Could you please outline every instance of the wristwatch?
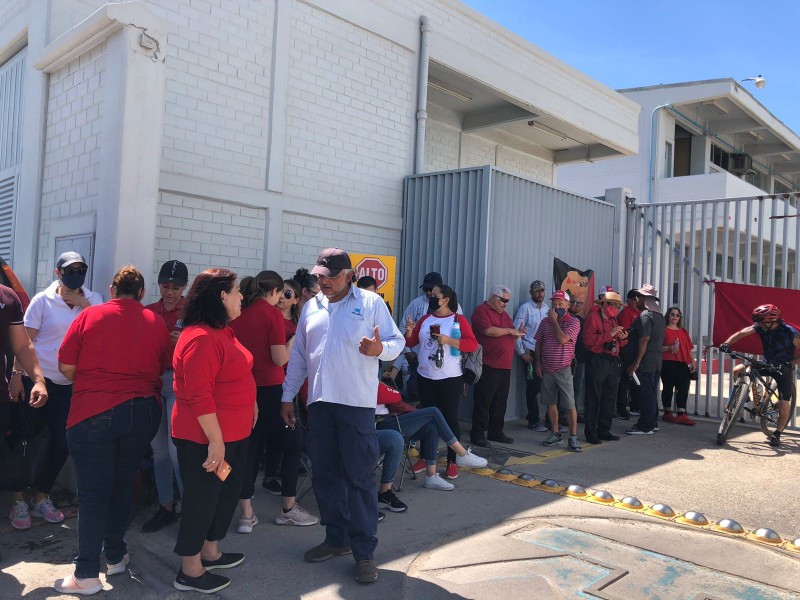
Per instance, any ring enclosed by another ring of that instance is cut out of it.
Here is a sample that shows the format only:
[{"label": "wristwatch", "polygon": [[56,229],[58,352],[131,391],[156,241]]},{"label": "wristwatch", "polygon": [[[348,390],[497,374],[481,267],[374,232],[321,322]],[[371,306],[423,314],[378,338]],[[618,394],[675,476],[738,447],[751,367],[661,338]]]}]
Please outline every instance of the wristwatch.
[{"label": "wristwatch", "polygon": [[24,373],[24,371],[18,370],[12,370],[10,374],[11,377],[13,377],[17,375],[23,375]]}]

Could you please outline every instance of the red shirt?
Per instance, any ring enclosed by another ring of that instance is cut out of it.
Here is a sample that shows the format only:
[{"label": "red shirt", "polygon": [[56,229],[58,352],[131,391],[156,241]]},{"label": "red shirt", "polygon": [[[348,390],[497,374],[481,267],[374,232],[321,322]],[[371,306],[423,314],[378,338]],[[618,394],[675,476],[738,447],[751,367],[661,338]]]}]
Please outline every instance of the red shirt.
[{"label": "red shirt", "polygon": [[291,319],[285,319],[284,317],[284,321],[285,337],[287,342],[296,334],[297,324]]},{"label": "red shirt", "polygon": [[283,367],[274,364],[271,354],[271,346],[286,345],[286,337],[284,319],[281,311],[262,298],[258,298],[248,307],[242,308],[241,315],[230,323],[231,328],[238,339],[253,356],[253,376],[257,386],[266,386],[281,385],[286,377]]},{"label": "red shirt", "polygon": [[670,346],[674,345],[675,341],[679,339],[679,346],[677,354],[674,354],[670,351],[662,352],[662,361],[675,361],[684,363],[691,366],[693,362],[691,351],[694,347],[690,339],[688,332],[684,329],[673,329],[666,326],[665,331],[663,346]]},{"label": "red shirt", "polygon": [[73,321],[62,342],[58,355],[58,362],[76,367],[71,403],[67,423],[69,428],[86,419],[104,412],[133,398],[155,396],[160,399],[161,376],[168,364],[170,345],[170,338],[162,318],[143,308],[140,302],[132,299],[114,299],[106,303],[86,308]]},{"label": "red shirt", "polygon": [[[163,299],[144,307],[144,308],[153,312],[161,317],[164,321],[167,327],[169,333],[182,330],[176,325],[179,319],[185,303],[185,298],[181,297],[173,310],[169,311],[164,309],[163,303]],[[176,343],[171,343],[171,347],[169,365],[171,369],[172,359]]]},{"label": "red shirt", "polygon": [[617,316],[617,321],[619,325],[626,329],[629,329],[637,319],[640,313],[641,312],[627,305],[622,309]]},{"label": "red shirt", "polygon": [[597,354],[604,354],[612,356],[619,356],[620,343],[616,344],[615,351],[610,351],[605,345],[618,338],[611,338],[611,330],[618,326],[616,318],[608,317],[600,312],[602,309],[598,306],[594,306],[585,318],[583,330],[583,343],[587,351]]},{"label": "red shirt", "polygon": [[541,350],[541,365],[543,373],[553,373],[569,366],[575,355],[575,346],[580,330],[580,320],[572,317],[567,313],[559,325],[561,329],[570,339],[566,344],[562,344],[556,336],[551,319],[547,317],[540,323],[535,336],[537,353]]},{"label": "red shirt", "polygon": [[510,328],[514,327],[511,317],[504,311],[500,313],[491,308],[488,302],[484,302],[475,309],[471,317],[472,328],[478,342],[483,348],[483,364],[496,369],[511,369],[513,365],[515,337],[511,335],[505,335],[497,337],[486,336],[484,332],[491,327]]},{"label": "red shirt", "polygon": [[217,329],[204,325],[198,325],[185,328],[177,343],[173,363],[175,373],[174,388],[177,396],[171,419],[173,437],[192,441],[201,444],[207,444],[208,440],[197,419],[201,416],[216,413],[225,443],[237,441],[248,437],[251,433],[256,392],[256,388],[252,373],[253,356],[235,337],[231,328]]}]

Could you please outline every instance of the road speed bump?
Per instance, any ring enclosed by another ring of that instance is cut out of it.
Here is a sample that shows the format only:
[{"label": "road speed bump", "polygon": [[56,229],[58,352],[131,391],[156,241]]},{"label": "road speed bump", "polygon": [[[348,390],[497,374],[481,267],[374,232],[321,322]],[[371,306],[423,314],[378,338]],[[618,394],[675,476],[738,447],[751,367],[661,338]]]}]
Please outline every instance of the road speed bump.
[{"label": "road speed bump", "polygon": [[511,481],[511,483],[527,487],[534,487],[538,486],[541,482],[532,475],[526,473],[518,476],[515,480]]},{"label": "road speed bump", "polygon": [[723,519],[711,527],[715,530],[736,535],[740,535],[745,533],[744,529],[737,521],[730,519]]},{"label": "road speed bump", "polygon": [[560,485],[556,481],[551,479],[543,480],[537,487],[538,489],[552,493],[559,493],[565,490],[565,487]]},{"label": "road speed bump", "polygon": [[492,476],[494,478],[505,481],[511,481],[517,479],[518,475],[514,473],[508,469],[503,468],[496,471]]},{"label": "road speed bump", "polygon": [[675,519],[679,522],[684,524],[691,525],[697,527],[704,527],[710,524],[709,523],[708,519],[701,513],[694,511],[690,511]]},{"label": "road speed bump", "polygon": [[586,489],[578,484],[573,484],[568,486],[564,493],[567,496],[578,498],[584,498],[588,495]]},{"label": "road speed bump", "polygon": [[646,513],[655,516],[663,518],[673,518],[676,514],[672,508],[665,504],[661,503],[653,504],[648,510],[647,508]]},{"label": "road speed bump", "polygon": [[783,541],[780,535],[779,535],[774,531],[768,528],[761,528],[753,532],[749,537],[755,540],[770,544],[781,544]]},{"label": "road speed bump", "polygon": [[629,496],[623,498],[619,503],[619,505],[628,510],[637,511],[642,511],[645,507],[638,498]]},{"label": "road speed bump", "polygon": [[612,494],[604,490],[598,490],[589,495],[586,499],[589,501],[598,503],[603,504],[610,504],[615,502],[616,500]]}]

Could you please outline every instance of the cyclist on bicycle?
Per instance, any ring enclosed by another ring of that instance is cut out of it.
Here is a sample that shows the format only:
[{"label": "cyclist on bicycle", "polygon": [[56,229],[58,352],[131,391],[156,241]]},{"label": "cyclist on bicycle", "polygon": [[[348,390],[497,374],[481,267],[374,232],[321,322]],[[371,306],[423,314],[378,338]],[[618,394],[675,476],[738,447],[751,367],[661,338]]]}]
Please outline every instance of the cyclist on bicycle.
[{"label": "cyclist on bicycle", "polygon": [[[772,304],[764,304],[755,308],[752,314],[753,326],[749,326],[731,335],[720,347],[720,351],[727,353],[731,351],[730,345],[754,333],[758,334],[762,341],[764,358],[767,363],[776,367],[774,376],[777,386],[780,400],[779,407],[779,417],[776,429],[769,441],[770,446],[779,447],[781,434],[789,421],[791,400],[796,390],[794,375],[794,366],[800,362],[800,332],[794,326],[787,324],[782,320],[779,308]],[[744,365],[738,365],[734,370],[734,379],[744,370]]]}]

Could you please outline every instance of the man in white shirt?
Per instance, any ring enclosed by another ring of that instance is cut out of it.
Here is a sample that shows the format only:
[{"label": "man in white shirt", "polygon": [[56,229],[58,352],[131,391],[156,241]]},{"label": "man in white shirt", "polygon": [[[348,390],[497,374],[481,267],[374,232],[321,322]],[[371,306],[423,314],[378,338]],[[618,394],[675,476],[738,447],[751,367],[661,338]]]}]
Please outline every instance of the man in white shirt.
[{"label": "man in white shirt", "polygon": [[331,247],[321,253],[312,272],[318,276],[320,293],[306,303],[300,317],[283,387],[282,416],[288,428],[296,425],[293,400],[304,380],[308,377],[308,428],[307,449],[314,469],[313,486],[322,521],[326,526],[326,541],[305,553],[306,561],[318,562],[352,552],[356,561],[356,580],[360,583],[371,583],[377,580],[377,570],[373,559],[378,540],[376,536],[378,511],[373,469],[378,461],[378,445],[374,419],[378,385],[379,360],[394,360],[406,344],[384,302],[377,294],[356,288],[351,260],[345,251]]},{"label": "man in white shirt", "polygon": [[526,371],[526,396],[528,428],[540,432],[548,432],[548,427],[540,421],[540,413],[538,399],[541,386],[541,378],[536,374],[534,358],[536,343],[534,339],[540,323],[548,314],[549,306],[544,302],[545,294],[545,286],[543,281],[537,279],[531,283],[529,291],[531,299],[519,306],[514,321],[517,328],[521,324],[525,326],[526,330],[525,336],[515,340],[515,351],[525,365]]}]

